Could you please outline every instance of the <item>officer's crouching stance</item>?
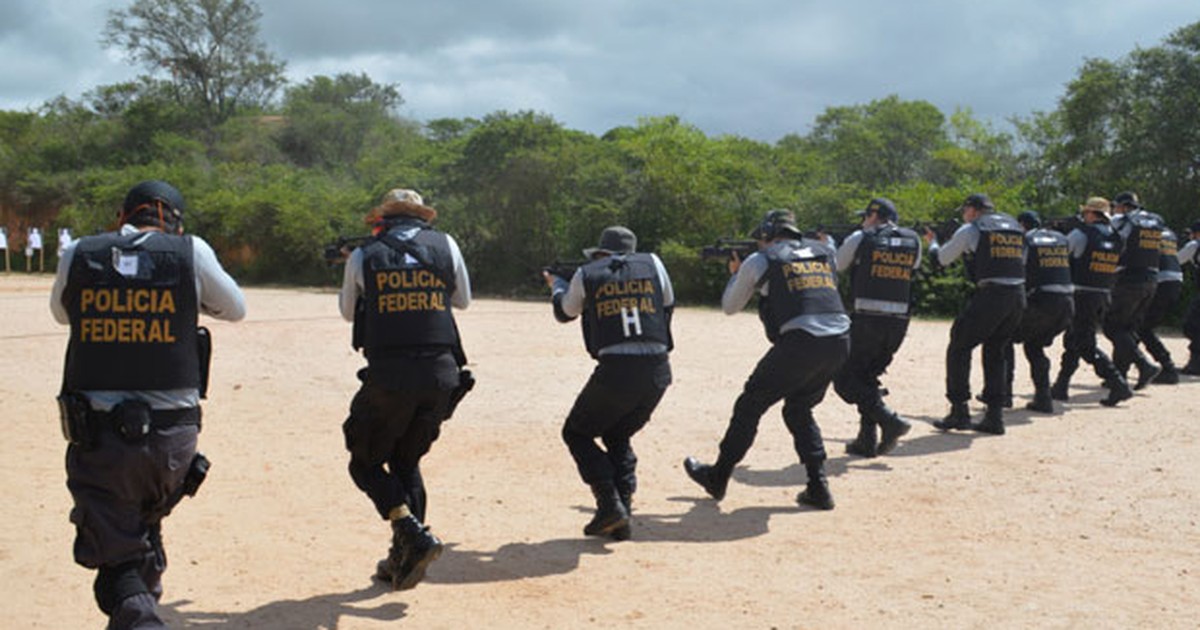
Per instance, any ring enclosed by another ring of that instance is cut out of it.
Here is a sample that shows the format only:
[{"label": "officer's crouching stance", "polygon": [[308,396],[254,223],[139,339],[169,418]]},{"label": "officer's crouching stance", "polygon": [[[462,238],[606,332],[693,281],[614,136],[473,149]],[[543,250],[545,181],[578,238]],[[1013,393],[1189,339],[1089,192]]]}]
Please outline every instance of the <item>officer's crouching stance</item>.
[{"label": "officer's crouching stance", "polygon": [[796,497],[799,503],[826,510],[835,507],[823,472],[826,455],[820,430],[812,413],[848,356],[850,322],[837,289],[835,249],[821,241],[804,238],[789,210],[771,210],[753,235],[761,249],[742,261],[730,260],[731,278],[722,297],[723,310],[730,315],[740,312],[755,293],[759,294],[759,314],[772,346],[759,362],[734,405],[732,417],[720,446],[717,460],[710,466],[690,456],[683,461],[686,473],[717,501],[723,498],[734,467],[743,459],[754,441],[761,416],[778,401],[784,400],[783,415],[796,451],[807,472],[807,487]]},{"label": "officer's crouching stance", "polygon": [[[966,255],[968,273],[977,287],[966,308],[956,319],[952,327],[946,353],[946,396],[951,404],[951,411],[944,419],[933,423],[939,430],[968,429],[997,435],[1006,433],[1002,415],[1006,397],[1006,352],[1013,334],[1018,328],[1026,303],[1024,288],[1025,276],[1024,230],[1012,216],[994,211],[994,206],[986,195],[972,194],[960,206],[964,223],[945,245],[939,245],[931,231],[924,236],[930,243],[929,255],[934,256],[940,265],[945,266]],[[987,409],[983,421],[971,424],[968,403],[970,396],[970,371],[972,350],[983,344],[984,386],[983,396]]]},{"label": "officer's crouching stance", "polygon": [[886,198],[874,198],[861,213],[863,228],[848,236],[837,252],[838,268],[849,272],[853,305],[850,354],[834,382],[834,390],[845,402],[856,405],[860,416],[860,430],[855,439],[846,445],[847,454],[869,457],[887,454],[897,446],[899,439],[911,429],[911,424],[886,405],[881,394],[879,377],[887,371],[908,330],[913,275],[921,264],[921,239],[913,230],[897,226],[898,213],[893,202]]},{"label": "officer's crouching stance", "polygon": [[[577,270],[570,280],[543,273],[552,292],[555,318],[566,323],[581,315],[586,348],[597,361],[596,368],[575,401],[561,432],[583,481],[591,487],[597,506],[594,518],[584,527],[584,535],[629,539],[633,495],[637,491],[636,458],[630,439],[647,423],[672,380],[668,354],[673,345],[669,324],[675,299],[670,279],[660,259],[653,253],[636,253],[635,233],[621,226],[604,229],[598,247],[583,250],[589,261]],[[604,444],[603,450],[596,442],[597,438]]]},{"label": "officer's crouching stance", "polygon": [[376,577],[401,590],[415,587],[423,578],[429,564],[438,558],[444,545],[425,525],[426,495],[418,464],[439,436],[441,423],[453,413],[453,406],[474,380],[461,367],[466,364],[451,307],[466,308],[470,302],[469,276],[457,245],[449,235],[429,227],[436,214],[414,190],[392,189],[366,218],[377,230],[377,236],[349,254],[339,299],[340,313],[355,324],[354,345],[361,348],[369,365],[357,373],[363,384],[351,402],[350,413],[342,428],[351,457],[349,472],[356,486],[369,496],[380,516],[392,524],[392,544],[386,558],[378,563]]},{"label": "officer's crouching stance", "polygon": [[166,564],[160,523],[183,496],[194,494],[208,469],[208,461],[196,451],[210,346],[206,330],[197,328],[198,311],[226,321],[239,321],[245,314],[244,296],[232,278],[224,271],[210,246],[199,237],[182,235],[184,202],[178,190],[163,181],[146,181],[130,189],[119,215],[119,231],[81,238],[63,248],[49,305],[57,322],[71,326],[60,404],[64,433],[70,442],[66,456],[67,484],[75,503],[70,516],[77,529],[73,555],[78,564],[98,571],[93,590],[100,609],[109,616],[109,628],[164,628],[156,608]]}]

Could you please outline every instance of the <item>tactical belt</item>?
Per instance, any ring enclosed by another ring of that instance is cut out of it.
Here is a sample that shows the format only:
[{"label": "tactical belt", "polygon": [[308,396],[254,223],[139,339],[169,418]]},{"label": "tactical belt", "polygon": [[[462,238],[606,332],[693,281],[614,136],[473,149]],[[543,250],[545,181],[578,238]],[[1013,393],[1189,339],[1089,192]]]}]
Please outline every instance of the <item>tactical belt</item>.
[{"label": "tactical belt", "polygon": [[[182,425],[201,425],[201,411],[200,407],[178,409],[156,410],[150,410],[150,428],[159,429]],[[91,410],[90,414],[95,421],[111,426],[122,417],[115,407],[112,411],[104,412],[95,410]]]}]

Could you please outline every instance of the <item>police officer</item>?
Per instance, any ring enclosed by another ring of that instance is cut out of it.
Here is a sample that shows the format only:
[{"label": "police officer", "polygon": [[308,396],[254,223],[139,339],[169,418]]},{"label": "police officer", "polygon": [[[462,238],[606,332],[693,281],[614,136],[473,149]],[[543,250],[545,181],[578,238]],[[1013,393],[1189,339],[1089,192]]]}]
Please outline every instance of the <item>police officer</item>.
[{"label": "police officer", "polygon": [[[940,430],[967,429],[999,435],[1004,434],[1003,411],[1005,400],[1006,350],[1018,325],[1025,306],[1024,236],[1020,224],[1009,215],[997,212],[988,196],[983,194],[971,194],[960,207],[964,223],[944,245],[940,245],[931,229],[926,231],[925,238],[930,244],[930,253],[941,266],[946,266],[965,255],[968,274],[977,288],[966,308],[953,323],[946,355],[946,396],[951,404],[951,412],[942,420],[933,423]],[[983,421],[972,425],[969,412],[971,355],[974,347],[983,344],[984,387],[983,396],[987,409]]]},{"label": "police officer", "polygon": [[460,370],[466,363],[451,307],[465,309],[471,297],[468,273],[455,239],[431,226],[438,212],[425,204],[417,191],[393,188],[367,216],[377,235],[352,252],[347,260],[339,301],[341,315],[354,323],[354,345],[361,348],[368,365],[357,373],[362,385],[351,402],[349,416],[342,427],[350,456],[349,472],[356,486],[369,497],[379,515],[392,525],[392,543],[386,558],[378,563],[376,576],[399,590],[414,588],[424,577],[428,565],[439,557],[444,545],[425,525],[426,493],[418,463],[438,437],[441,424],[452,411],[453,399],[471,384],[468,372]]},{"label": "police officer", "polygon": [[[1113,212],[1112,227],[1125,240],[1119,266],[1117,282],[1112,291],[1112,305],[1106,316],[1103,327],[1104,333],[1113,344],[1113,363],[1122,375],[1126,375],[1137,354],[1137,332],[1154,297],[1161,253],[1161,242],[1164,225],[1162,218],[1142,208],[1135,193],[1127,191],[1119,194],[1113,199]],[[1147,362],[1139,366],[1139,375],[1134,389],[1139,389],[1147,385],[1159,372],[1159,367]]]},{"label": "police officer", "polygon": [[184,199],[178,190],[164,181],[143,181],[129,190],[119,215],[119,231],[84,237],[64,246],[49,304],[55,320],[71,326],[60,406],[69,444],[66,457],[67,485],[75,502],[70,516],[77,529],[73,555],[78,564],[98,571],[93,588],[98,606],[109,618],[109,628],[166,628],[155,609],[166,564],[160,524],[184,494],[193,494],[207,470],[207,460],[196,452],[201,413],[199,404],[207,378],[209,338],[197,325],[199,311],[228,322],[243,319],[246,308],[241,290],[219,263],[211,247],[200,237],[183,235]]},{"label": "police officer", "polygon": [[1178,384],[1179,372],[1168,350],[1154,329],[1163,324],[1181,297],[1183,285],[1183,272],[1178,257],[1178,235],[1168,227],[1163,227],[1159,265],[1154,296],[1145,313],[1137,332],[1136,338],[1159,364],[1154,366],[1142,351],[1135,346],[1134,362],[1139,367],[1139,378],[1134,390],[1147,386],[1147,376],[1154,375],[1151,382],[1159,384]]},{"label": "police officer", "polygon": [[554,312],[557,320],[566,323],[581,315],[585,345],[598,364],[577,398],[563,426],[562,435],[582,479],[591,489],[597,505],[596,513],[584,529],[584,535],[629,539],[632,498],[637,489],[636,456],[630,443],[633,436],[646,425],[673,378],[667,356],[673,345],[670,327],[674,298],[672,283],[659,257],[652,253],[636,253],[636,235],[626,227],[616,226],[603,230],[598,247],[583,250],[589,260],[568,279],[543,273],[553,295]]},{"label": "police officer", "polygon": [[757,292],[759,296],[759,316],[773,345],[760,360],[737,400],[715,462],[709,466],[690,456],[684,460],[685,472],[715,500],[723,499],[734,467],[742,460],[753,443],[761,416],[773,405],[783,399],[783,419],[793,438],[793,445],[808,474],[806,488],[796,496],[800,504],[828,510],[834,508],[834,500],[828,488],[824,467],[826,455],[821,434],[811,409],[822,401],[828,386],[848,356],[850,323],[837,289],[836,251],[824,242],[803,237],[790,210],[772,210],[752,235],[759,243],[759,250],[740,262],[735,255],[729,264],[731,276],[721,299],[725,314],[737,314]]},{"label": "police officer", "polygon": [[1071,258],[1072,280],[1074,287],[1075,314],[1063,342],[1064,349],[1061,359],[1060,370],[1051,389],[1053,400],[1068,401],[1070,380],[1081,359],[1090,364],[1109,390],[1101,405],[1113,406],[1133,396],[1124,376],[1117,370],[1108,356],[1097,346],[1096,329],[1104,322],[1111,300],[1111,291],[1117,280],[1118,266],[1122,249],[1122,239],[1110,225],[1110,202],[1102,197],[1091,197],[1080,208],[1083,224],[1071,231],[1067,236]]},{"label": "police officer", "polygon": [[[1030,410],[1045,413],[1053,413],[1050,378],[1050,361],[1044,351],[1058,335],[1066,331],[1074,315],[1073,287],[1071,277],[1069,244],[1066,236],[1056,230],[1041,227],[1041,217],[1036,211],[1028,210],[1018,215],[1017,220],[1025,231],[1026,259],[1026,307],[1019,326],[1013,337],[1013,343],[1022,343],[1025,356],[1029,364],[1035,391],[1033,398],[1025,407]],[[1011,343],[1007,350],[1007,397],[1011,399],[1015,357]]]},{"label": "police officer", "polygon": [[850,355],[834,381],[835,392],[846,402],[857,406],[859,413],[859,434],[846,447],[846,453],[867,457],[885,454],[894,449],[899,439],[911,429],[911,424],[886,405],[881,395],[879,378],[886,370],[905,337],[909,322],[913,274],[921,263],[921,239],[913,230],[897,226],[898,214],[893,202],[886,198],[875,198],[859,213],[862,218],[861,229],[850,234],[836,252],[837,268],[848,271],[851,283],[852,314]]},{"label": "police officer", "polygon": [[1191,263],[1192,267],[1192,275],[1196,290],[1190,302],[1183,324],[1183,331],[1189,342],[1189,362],[1179,371],[1186,375],[1200,376],[1200,221],[1196,221],[1190,226],[1191,240],[1182,247],[1176,256],[1181,264]]}]

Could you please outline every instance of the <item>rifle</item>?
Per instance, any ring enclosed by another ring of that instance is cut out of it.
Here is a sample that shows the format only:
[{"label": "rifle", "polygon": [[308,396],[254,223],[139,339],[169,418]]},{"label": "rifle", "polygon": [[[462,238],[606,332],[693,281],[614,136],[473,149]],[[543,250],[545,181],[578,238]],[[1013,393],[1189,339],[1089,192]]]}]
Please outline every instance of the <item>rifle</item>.
[{"label": "rifle", "polygon": [[950,239],[953,235],[962,225],[961,221],[957,218],[951,218],[938,222],[928,221],[915,223],[912,228],[920,234],[922,234],[927,230],[932,231],[936,236],[939,243],[944,243]]},{"label": "rifle", "polygon": [[355,236],[351,237],[343,236],[338,236],[334,244],[324,246],[323,256],[326,262],[331,265],[345,262],[348,256],[347,252],[355,249],[361,246],[368,240],[372,238],[371,236]]},{"label": "rifle", "polygon": [[1085,224],[1081,216],[1077,214],[1067,215],[1067,216],[1051,218],[1044,221],[1043,226],[1057,231],[1063,234],[1067,234]]},{"label": "rifle", "polygon": [[827,235],[831,237],[839,244],[847,237],[854,232],[860,229],[862,224],[850,223],[829,224],[831,225],[818,224],[814,229],[805,231],[804,234],[805,238],[821,240],[822,235]]},{"label": "rifle", "polygon": [[702,260],[711,260],[715,259],[724,260],[730,259],[736,254],[739,259],[743,259],[758,251],[758,242],[754,240],[740,239],[729,237],[718,238],[714,245],[704,247],[701,251],[700,256]]},{"label": "rifle", "polygon": [[585,260],[574,260],[566,261],[556,260],[553,264],[543,267],[542,271],[563,279],[569,281],[571,280],[578,268],[586,264],[591,261]]}]

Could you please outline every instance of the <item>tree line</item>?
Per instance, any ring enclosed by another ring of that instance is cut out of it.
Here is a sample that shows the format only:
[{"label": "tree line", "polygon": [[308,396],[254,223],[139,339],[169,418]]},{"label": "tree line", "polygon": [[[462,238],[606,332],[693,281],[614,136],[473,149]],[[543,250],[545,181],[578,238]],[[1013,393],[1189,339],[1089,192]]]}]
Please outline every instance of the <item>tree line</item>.
[{"label": "tree line", "polygon": [[[60,96],[34,111],[0,111],[0,219],[7,225],[70,226],[78,236],[109,226],[129,185],[154,177],[173,182],[188,198],[187,229],[208,239],[240,280],[325,285],[341,277],[323,261],[322,248],[340,235],[365,234],[362,216],[391,187],[416,188],[440,213],[438,224],[460,241],[478,293],[521,296],[542,290],[537,270],[556,259],[575,259],[607,225],[622,224],[636,231],[642,250],[658,252],[670,269],[681,302],[716,301],[726,276],[723,265],[702,262],[697,250],[721,236],[744,236],[769,208],[790,208],[807,227],[849,223],[872,196],[893,198],[905,224],[943,221],[972,192],[988,192],[1002,212],[1036,209],[1045,217],[1072,215],[1085,197],[1131,189],[1178,230],[1200,216],[1200,131],[1200,22],[1180,28],[1159,44],[1114,60],[1088,59],[1068,84],[1055,109],[1012,120],[1013,132],[999,132],[964,109],[945,114],[930,103],[887,95],[865,104],[826,108],[804,133],[792,133],[771,144],[734,135],[710,136],[676,116],[648,117],[597,135],[567,128],[546,112],[496,111],[478,118],[408,119],[396,113],[403,101],[399,85],[378,83],[364,73],[314,77],[290,86],[282,79],[285,66],[258,40],[259,9],[247,0],[134,0],[128,9],[111,12],[101,40],[148,70],[135,81],[95,87],[77,98]],[[917,285],[918,313],[954,313],[969,285],[956,273],[926,272]]]}]

